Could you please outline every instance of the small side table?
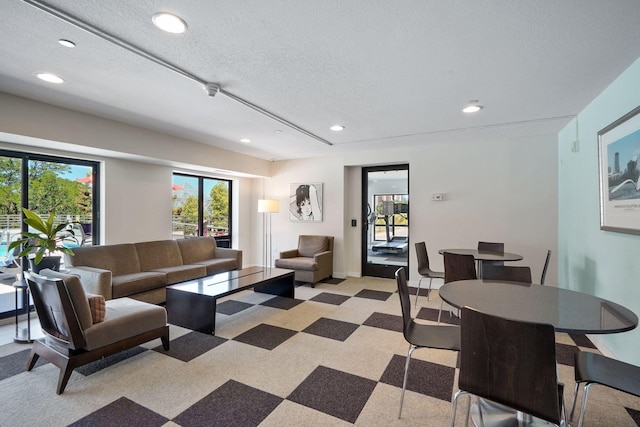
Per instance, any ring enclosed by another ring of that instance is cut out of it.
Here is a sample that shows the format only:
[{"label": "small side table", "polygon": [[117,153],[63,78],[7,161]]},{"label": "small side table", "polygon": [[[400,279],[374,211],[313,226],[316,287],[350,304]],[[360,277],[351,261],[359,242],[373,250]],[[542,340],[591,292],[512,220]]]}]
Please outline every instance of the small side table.
[{"label": "small side table", "polygon": [[[16,330],[14,340],[17,343],[31,343],[34,341],[31,337],[30,320],[29,297],[29,290],[28,285],[25,279],[14,281],[13,286],[15,289],[15,326]],[[23,299],[22,309],[27,311],[27,328],[19,328],[19,319],[18,294],[22,291]]]}]

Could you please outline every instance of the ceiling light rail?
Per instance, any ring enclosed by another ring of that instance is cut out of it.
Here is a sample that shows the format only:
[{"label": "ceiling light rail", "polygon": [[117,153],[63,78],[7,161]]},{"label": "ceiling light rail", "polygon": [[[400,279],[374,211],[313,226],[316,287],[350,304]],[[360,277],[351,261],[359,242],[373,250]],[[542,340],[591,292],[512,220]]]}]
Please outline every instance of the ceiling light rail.
[{"label": "ceiling light rail", "polygon": [[[120,38],[108,33],[85,22],[75,16],[60,10],[44,2],[37,0],[21,0],[24,2],[65,22],[116,45],[126,50],[191,80],[203,86],[211,98],[220,93],[282,124],[329,146],[335,145],[329,141],[314,134],[262,108],[221,88],[217,84],[208,82],[189,72],[138,47]],[[213,94],[211,93],[215,86],[218,89]]]}]

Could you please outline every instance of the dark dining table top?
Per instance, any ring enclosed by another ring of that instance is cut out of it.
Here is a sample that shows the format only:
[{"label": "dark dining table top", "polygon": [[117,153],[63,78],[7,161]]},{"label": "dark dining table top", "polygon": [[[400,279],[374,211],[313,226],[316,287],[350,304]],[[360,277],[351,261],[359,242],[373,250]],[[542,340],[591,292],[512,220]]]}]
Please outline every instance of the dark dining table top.
[{"label": "dark dining table top", "polygon": [[478,280],[466,280],[447,283],[439,289],[439,296],[447,303],[457,308],[467,306],[483,312],[515,320],[552,324],[557,332],[592,334],[616,333],[634,329],[638,324],[638,316],[628,309],[616,303],[588,294],[547,285]]},{"label": "dark dining table top", "polygon": [[505,252],[481,251],[474,249],[440,249],[438,254],[442,254],[445,252],[452,253],[460,255],[473,255],[475,260],[484,261],[519,261],[523,259],[523,256],[518,254]]}]

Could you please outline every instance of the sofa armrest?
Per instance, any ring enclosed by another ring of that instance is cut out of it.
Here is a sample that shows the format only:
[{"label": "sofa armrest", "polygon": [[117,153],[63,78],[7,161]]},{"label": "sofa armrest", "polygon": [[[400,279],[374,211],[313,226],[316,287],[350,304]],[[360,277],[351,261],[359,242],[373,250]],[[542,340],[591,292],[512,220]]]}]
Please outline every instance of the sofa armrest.
[{"label": "sofa armrest", "polygon": [[291,258],[298,257],[298,250],[296,249],[291,249],[293,250],[289,250],[280,252],[279,258]]},{"label": "sofa armrest", "polygon": [[232,249],[228,248],[224,248],[216,247],[215,252],[215,258],[235,258],[237,262],[237,268],[238,270],[242,269],[243,255],[241,250]]},{"label": "sofa armrest", "polygon": [[97,295],[102,295],[107,301],[112,299],[112,271],[86,266],[79,266],[77,267],[69,267],[69,274],[78,275],[86,293]]}]

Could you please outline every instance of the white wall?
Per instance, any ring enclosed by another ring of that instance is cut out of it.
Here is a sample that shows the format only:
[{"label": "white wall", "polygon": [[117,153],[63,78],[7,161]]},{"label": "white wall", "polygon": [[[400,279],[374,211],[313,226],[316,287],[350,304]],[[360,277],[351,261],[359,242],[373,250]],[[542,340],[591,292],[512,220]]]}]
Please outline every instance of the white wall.
[{"label": "white wall", "polygon": [[[640,310],[640,263],[637,258],[640,251],[640,236],[600,230],[597,132],[640,105],[640,58],[588,106],[559,134],[559,242],[560,286],[573,289],[617,302],[639,314]],[[629,332],[592,337],[602,351],[608,351],[618,358],[640,366],[640,329]],[[573,142],[579,140],[579,151],[572,151]]]},{"label": "white wall", "polygon": [[[268,193],[279,198],[282,205],[288,194],[290,184],[300,182],[325,182],[325,221],[319,224],[295,223],[289,222],[285,211],[274,217],[274,231],[277,236],[277,247],[283,249],[294,248],[298,234],[334,234],[338,243],[334,268],[336,277],[361,274],[360,231],[362,224],[360,200],[361,166],[409,163],[410,211],[410,241],[413,249],[413,242],[426,241],[433,267],[442,270],[442,257],[437,254],[437,249],[457,247],[476,247],[479,240],[500,241],[505,242],[505,250],[522,254],[525,259],[513,265],[530,265],[534,278],[539,279],[547,250],[551,249],[555,254],[557,246],[557,168],[556,136],[543,136],[478,144],[471,140],[465,143],[435,144],[414,150],[368,153],[360,156],[362,163],[356,166],[358,159],[354,156],[280,162],[274,163],[273,176],[266,183]],[[557,279],[557,264],[553,257],[546,281],[552,285]],[[410,249],[410,280],[417,280],[415,251]],[[447,201],[432,202],[431,193],[446,193]],[[350,225],[351,219],[358,219],[358,226],[355,230]]]}]

